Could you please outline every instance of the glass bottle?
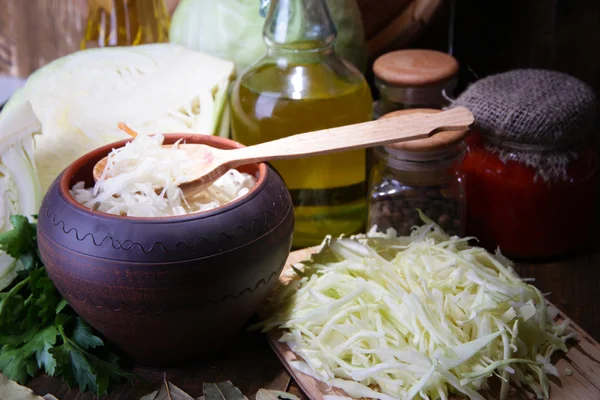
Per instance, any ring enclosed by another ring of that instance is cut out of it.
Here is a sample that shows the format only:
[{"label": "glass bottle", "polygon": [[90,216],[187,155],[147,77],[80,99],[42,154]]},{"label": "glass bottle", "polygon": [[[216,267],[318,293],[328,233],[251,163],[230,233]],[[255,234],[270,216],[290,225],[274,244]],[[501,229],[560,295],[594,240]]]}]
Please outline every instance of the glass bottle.
[{"label": "glass bottle", "polygon": [[[336,55],[333,47],[336,31],[324,0],[273,0],[270,6],[262,35],[267,45],[267,54],[247,69],[235,83],[231,97],[233,139],[247,145],[251,145],[305,132],[367,121],[371,119],[372,100],[369,88],[362,74],[349,63],[342,60]],[[320,243],[326,235],[354,234],[362,230],[366,219],[366,193],[365,150],[356,150],[330,155],[272,162],[273,166],[282,176],[292,195],[295,208],[296,225],[293,247],[305,247]]]},{"label": "glass bottle", "polygon": [[81,49],[96,47],[121,46],[132,46],[151,43],[167,42],[170,22],[170,18],[163,0],[89,0],[88,7],[88,14],[84,36],[81,43]]}]

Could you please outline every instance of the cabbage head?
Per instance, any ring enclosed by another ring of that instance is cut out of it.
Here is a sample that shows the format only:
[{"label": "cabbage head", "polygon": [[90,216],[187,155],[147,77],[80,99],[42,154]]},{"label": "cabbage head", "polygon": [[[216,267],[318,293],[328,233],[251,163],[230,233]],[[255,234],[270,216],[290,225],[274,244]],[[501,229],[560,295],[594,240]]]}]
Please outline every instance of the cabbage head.
[{"label": "cabbage head", "polygon": [[[171,22],[169,37],[172,42],[234,62],[238,75],[248,66],[262,57],[266,51],[266,46],[263,40],[262,31],[265,20],[261,15],[261,0],[182,0],[176,9]],[[364,73],[367,66],[367,54],[364,31],[360,12],[356,0],[325,0],[338,31],[335,46],[337,54],[351,62]]]}]

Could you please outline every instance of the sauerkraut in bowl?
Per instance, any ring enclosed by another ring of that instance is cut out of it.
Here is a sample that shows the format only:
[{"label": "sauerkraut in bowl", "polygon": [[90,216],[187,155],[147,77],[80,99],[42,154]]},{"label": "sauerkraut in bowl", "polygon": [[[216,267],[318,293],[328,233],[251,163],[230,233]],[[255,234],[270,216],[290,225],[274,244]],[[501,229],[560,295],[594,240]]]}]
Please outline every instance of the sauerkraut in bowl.
[{"label": "sauerkraut in bowl", "polygon": [[182,190],[177,186],[180,182],[188,180],[189,175],[201,161],[191,158],[189,154],[178,148],[181,140],[168,147],[163,147],[164,136],[160,134],[150,135],[139,135],[122,147],[114,149],[109,153],[105,170],[93,187],[86,187],[83,181],[78,182],[71,188],[70,193],[77,202],[92,210],[117,215],[135,217],[158,217],[187,215],[220,207],[247,194],[255,186],[257,179],[253,175],[233,169],[218,179],[204,191],[191,198],[185,198]]}]

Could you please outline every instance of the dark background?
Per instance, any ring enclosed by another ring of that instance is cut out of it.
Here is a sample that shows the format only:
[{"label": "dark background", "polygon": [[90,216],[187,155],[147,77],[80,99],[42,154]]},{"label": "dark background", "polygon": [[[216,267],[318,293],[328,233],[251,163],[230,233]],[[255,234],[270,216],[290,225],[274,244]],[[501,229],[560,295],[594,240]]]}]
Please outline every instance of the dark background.
[{"label": "dark background", "polygon": [[[541,68],[557,70],[568,73],[592,85],[598,94],[600,87],[600,0],[455,0],[455,13],[453,55],[459,60],[461,67],[461,88],[477,77],[481,77],[515,68]],[[449,37],[452,2],[447,0],[420,37],[410,47],[434,48],[444,51],[449,51],[448,41]]]}]

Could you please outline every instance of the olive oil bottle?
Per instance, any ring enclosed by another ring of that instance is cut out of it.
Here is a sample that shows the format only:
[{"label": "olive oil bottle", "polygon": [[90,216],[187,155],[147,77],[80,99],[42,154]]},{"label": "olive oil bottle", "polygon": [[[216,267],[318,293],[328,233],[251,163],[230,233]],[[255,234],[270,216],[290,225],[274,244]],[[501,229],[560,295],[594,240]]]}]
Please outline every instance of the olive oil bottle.
[{"label": "olive oil bottle", "polygon": [[81,49],[97,47],[122,46],[132,46],[151,43],[167,42],[170,23],[170,18],[164,0],[88,0],[88,14],[85,31],[81,43]]},{"label": "olive oil bottle", "polygon": [[[324,0],[272,0],[263,33],[268,50],[266,56],[251,66],[237,79],[231,95],[232,127],[233,139],[248,146],[300,133],[367,121],[371,119],[372,100],[369,88],[363,76],[353,66],[337,57],[333,47],[336,32]],[[365,150],[357,150],[337,154],[293,160],[274,161],[272,165],[282,176],[292,195],[296,220],[293,247],[305,247],[320,243],[326,235],[354,234],[362,230],[366,216]]]}]

